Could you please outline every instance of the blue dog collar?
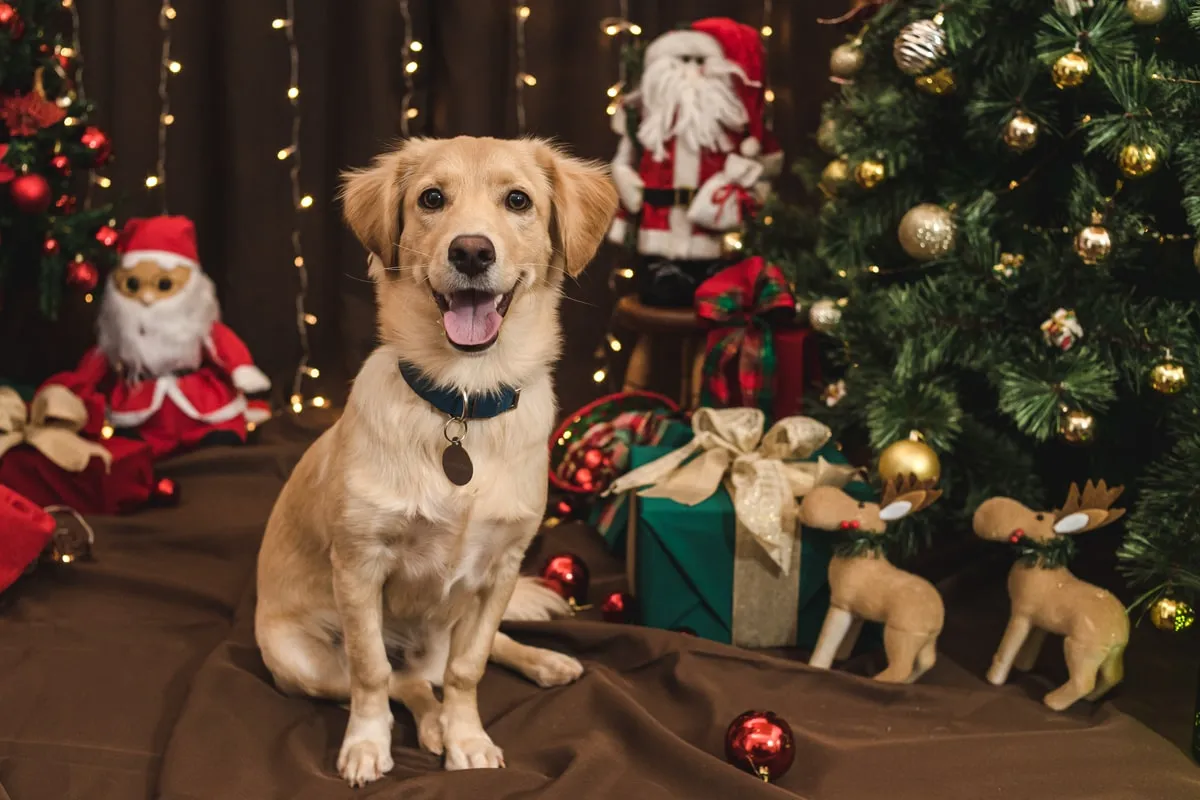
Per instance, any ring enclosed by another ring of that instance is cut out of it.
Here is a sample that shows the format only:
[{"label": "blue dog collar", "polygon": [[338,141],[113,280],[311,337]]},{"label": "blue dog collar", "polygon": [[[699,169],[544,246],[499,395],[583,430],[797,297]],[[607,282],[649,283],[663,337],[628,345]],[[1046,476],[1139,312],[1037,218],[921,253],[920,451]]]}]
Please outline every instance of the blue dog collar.
[{"label": "blue dog collar", "polygon": [[518,407],[521,389],[503,386],[487,393],[471,396],[464,392],[434,384],[414,365],[399,360],[399,368],[406,382],[415,393],[437,410],[453,418],[466,420],[494,418]]}]

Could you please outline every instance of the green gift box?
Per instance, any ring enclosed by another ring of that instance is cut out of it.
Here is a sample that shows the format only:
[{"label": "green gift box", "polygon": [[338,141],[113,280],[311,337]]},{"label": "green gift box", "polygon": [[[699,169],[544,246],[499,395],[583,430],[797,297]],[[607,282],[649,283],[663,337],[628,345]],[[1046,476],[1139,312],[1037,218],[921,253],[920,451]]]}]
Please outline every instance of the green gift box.
[{"label": "green gift box", "polygon": [[[757,587],[736,591],[735,564],[745,551],[738,547],[762,549],[740,532],[733,499],[725,485],[694,506],[661,497],[642,497],[631,491],[613,499],[602,528],[612,550],[625,552],[630,589],[637,599],[644,625],[665,629],[688,629],[713,641],[754,646],[794,645],[810,649],[815,646],[829,603],[828,568],[832,553],[831,533],[802,527],[796,544],[800,549],[798,572],[777,578],[791,583],[789,592],[776,593],[777,589]],[[735,630],[735,619],[742,619],[741,627],[754,627],[757,614],[779,615],[777,599],[794,597],[797,605],[793,641],[761,641],[754,631]],[[631,470],[646,465],[692,441],[692,429],[677,423],[668,431],[661,446],[631,448]],[[847,461],[834,444],[827,444],[804,461],[846,465]],[[875,499],[869,485],[855,479],[843,487],[854,498],[867,501]],[[740,616],[735,609],[735,599],[748,608]]]}]

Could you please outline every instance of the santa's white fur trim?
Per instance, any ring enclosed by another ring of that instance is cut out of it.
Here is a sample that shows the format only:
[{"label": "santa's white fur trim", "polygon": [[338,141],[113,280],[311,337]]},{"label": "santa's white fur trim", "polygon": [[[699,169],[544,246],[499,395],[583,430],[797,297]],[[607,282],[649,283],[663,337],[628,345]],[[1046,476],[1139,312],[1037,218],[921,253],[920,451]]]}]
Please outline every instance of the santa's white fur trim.
[{"label": "santa's white fur trim", "polygon": [[269,379],[258,367],[251,364],[245,364],[235,368],[230,376],[235,387],[247,394],[255,394],[268,391],[272,385]]},{"label": "santa's white fur trim", "polygon": [[127,252],[122,255],[120,264],[121,268],[130,268],[143,261],[152,261],[167,269],[183,266],[196,270],[199,266],[197,261],[169,251],[157,250],[136,250]]},{"label": "santa's white fur trim", "polygon": [[663,57],[674,57],[685,55],[711,57],[725,57],[718,42],[711,35],[692,30],[675,30],[662,34],[647,47],[644,57],[644,63],[649,64]]},{"label": "santa's white fur trim", "polygon": [[759,156],[762,151],[762,146],[760,141],[754,137],[746,137],[741,143],[739,147],[739,152],[744,156],[748,158],[755,158]]}]

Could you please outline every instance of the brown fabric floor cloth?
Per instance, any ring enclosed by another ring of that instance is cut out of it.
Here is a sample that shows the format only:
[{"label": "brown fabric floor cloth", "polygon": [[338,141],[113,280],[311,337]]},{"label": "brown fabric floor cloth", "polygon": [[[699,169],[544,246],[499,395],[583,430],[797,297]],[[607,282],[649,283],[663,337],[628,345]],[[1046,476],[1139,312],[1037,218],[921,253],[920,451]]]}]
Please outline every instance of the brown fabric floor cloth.
[{"label": "brown fabric floor cloth", "polygon": [[[588,668],[576,685],[543,691],[501,668],[490,666],[480,690],[482,716],[490,733],[506,751],[507,770],[444,774],[436,758],[417,750],[411,717],[396,708],[395,770],[375,785],[353,792],[337,778],[333,767],[347,715],[337,704],[282,696],[271,683],[253,642],[253,565],[264,521],[283,481],[310,437],[277,421],[254,447],[200,451],[171,461],[164,470],[182,486],[182,506],[99,521],[95,563],[33,573],[0,598],[0,800],[132,800],[145,797],[198,800],[371,798],[811,798],[1137,800],[1200,799],[1200,770],[1181,751],[1188,733],[1196,664],[1179,640],[1139,634],[1130,651],[1130,679],[1114,703],[1086,704],[1057,715],[1038,702],[1061,666],[1061,654],[1047,652],[1047,677],[1023,676],[1004,688],[990,688],[980,676],[1004,623],[1003,580],[972,579],[961,603],[950,597],[942,662],[916,687],[883,686],[843,672],[823,673],[775,655],[743,651],[672,633],[586,620],[511,627],[518,639],[575,653]],[[797,736],[796,765],[777,785],[766,785],[728,766],[721,757],[724,727],[736,713],[754,707],[774,710],[789,720]],[[593,569],[593,599],[621,586],[620,566],[583,525],[564,525],[539,537],[529,562],[564,548],[583,554]],[[861,673],[877,666],[869,657],[851,667]],[[1170,740],[1118,709],[1127,708]]]}]

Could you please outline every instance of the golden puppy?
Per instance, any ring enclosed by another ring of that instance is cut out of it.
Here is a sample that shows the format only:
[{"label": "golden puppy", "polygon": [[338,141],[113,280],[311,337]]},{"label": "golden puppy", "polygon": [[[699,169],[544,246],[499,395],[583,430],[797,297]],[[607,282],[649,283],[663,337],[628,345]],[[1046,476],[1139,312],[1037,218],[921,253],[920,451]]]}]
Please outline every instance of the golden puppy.
[{"label": "golden puppy", "polygon": [[[557,309],[565,275],[577,275],[591,259],[616,208],[616,192],[603,168],[568,157],[543,141],[463,138],[412,141],[345,177],[344,197],[347,222],[371,254],[369,273],[376,283],[381,343],[359,372],[343,417],[307,451],[279,497],[267,527],[258,566],[256,637],[266,664],[283,690],[350,702],[350,718],[337,763],[340,774],[355,787],[377,779],[392,767],[390,698],[403,703],[415,717],[421,747],[445,755],[446,769],[504,766],[503,755],[482,728],[475,693],[489,657],[548,687],[579,677],[583,666],[568,656],[519,644],[497,631],[501,620],[544,618],[568,610],[560,598],[529,579],[518,580],[518,567],[543,515],[547,492],[548,440],[556,414],[550,374],[561,344]],[[440,703],[433,686],[444,687]]]}]

